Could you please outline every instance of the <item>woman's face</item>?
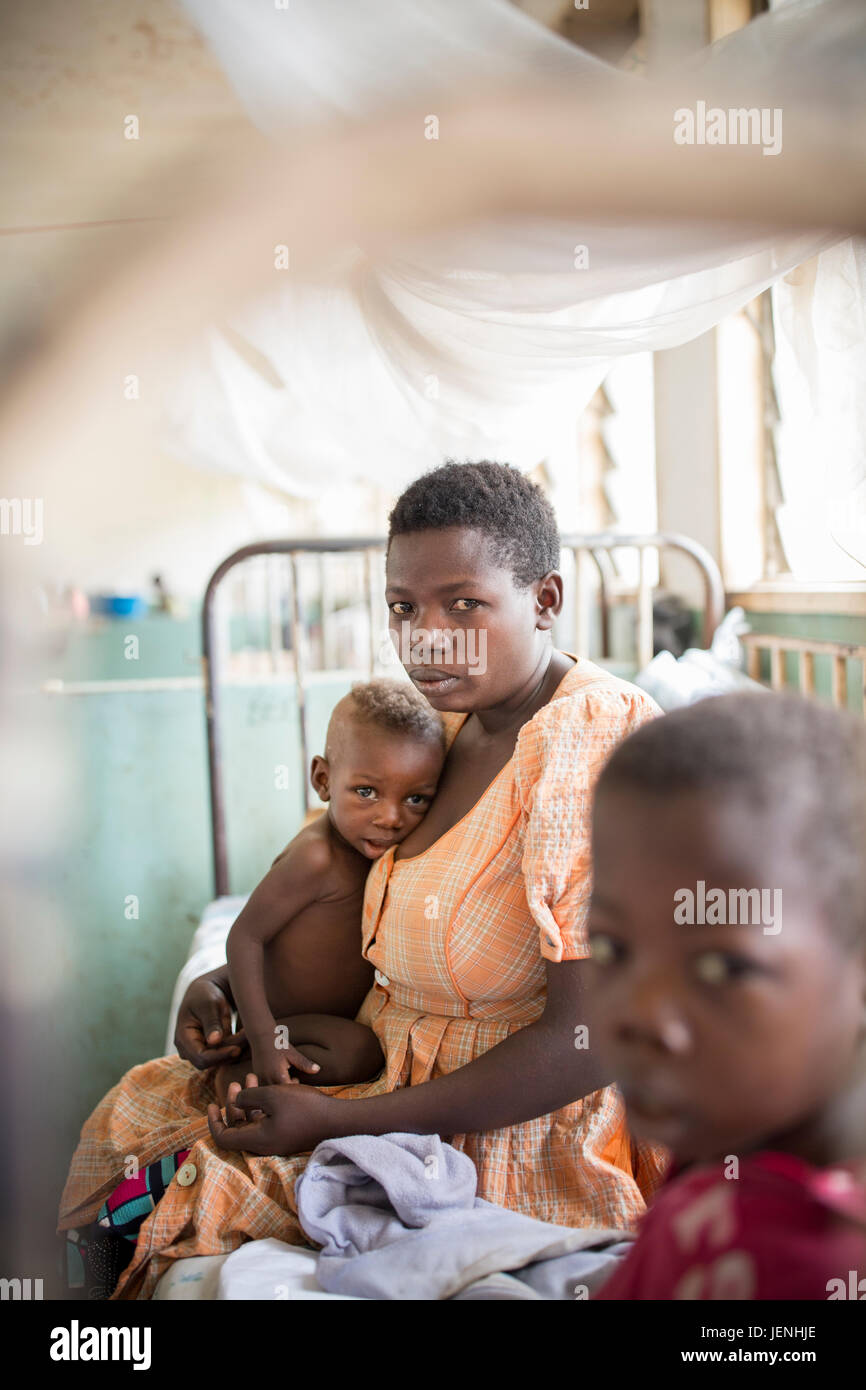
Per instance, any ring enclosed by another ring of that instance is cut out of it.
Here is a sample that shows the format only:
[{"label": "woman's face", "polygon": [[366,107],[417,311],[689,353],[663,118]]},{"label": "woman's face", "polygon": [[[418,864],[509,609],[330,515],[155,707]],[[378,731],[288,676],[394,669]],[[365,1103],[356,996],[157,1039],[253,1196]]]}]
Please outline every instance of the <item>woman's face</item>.
[{"label": "woman's face", "polygon": [[389,632],[401,660],[415,686],[436,709],[463,712],[493,708],[516,696],[538,668],[544,645],[544,637],[561,605],[561,586],[558,575],[548,576],[523,589],[516,584],[510,569],[496,563],[495,542],[472,528],[454,527],[395,536],[390,542],[386,570],[386,599],[389,609]]}]

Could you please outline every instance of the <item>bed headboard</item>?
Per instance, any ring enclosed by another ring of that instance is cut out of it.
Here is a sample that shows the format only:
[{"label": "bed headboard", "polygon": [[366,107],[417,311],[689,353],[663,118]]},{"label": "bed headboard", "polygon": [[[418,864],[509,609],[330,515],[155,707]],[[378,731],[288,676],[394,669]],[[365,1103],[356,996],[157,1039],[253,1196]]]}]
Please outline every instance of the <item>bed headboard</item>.
[{"label": "bed headboard", "polygon": [[[386,540],[382,536],[268,540],[245,546],[226,557],[211,576],[205,591],[202,614],[202,643],[214,884],[217,897],[229,893],[229,883],[224,790],[221,684],[228,650],[220,635],[216,600],[221,584],[242,563],[264,557],[285,557],[289,623],[272,622],[270,638],[275,650],[289,636],[298,704],[301,767],[309,767],[307,711],[307,633],[299,570],[306,557],[356,555],[363,569],[362,597],[366,604],[370,633],[368,671],[372,675],[376,665],[375,614],[382,601],[374,582],[377,570],[382,571]],[[696,567],[701,580],[704,642],[708,641],[724,612],[724,590],[719,570],[709,553],[693,540],[675,533],[571,533],[561,537],[570,596],[573,650],[590,652],[590,634],[584,618],[588,599],[598,619],[593,635],[594,655],[603,659],[611,654],[611,614],[625,600],[634,604],[636,660],[640,667],[653,656],[653,591],[657,587],[658,557],[670,552],[685,555]],[[630,555],[630,573],[625,579],[617,561],[623,551]],[[323,593],[319,608],[324,615],[326,605]]]}]

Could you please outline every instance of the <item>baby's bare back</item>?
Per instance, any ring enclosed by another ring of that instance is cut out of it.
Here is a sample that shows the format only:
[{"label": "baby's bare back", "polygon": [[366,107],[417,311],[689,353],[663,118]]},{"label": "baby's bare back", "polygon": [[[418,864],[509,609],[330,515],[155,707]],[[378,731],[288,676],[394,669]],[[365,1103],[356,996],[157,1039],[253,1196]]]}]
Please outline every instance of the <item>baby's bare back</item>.
[{"label": "baby's bare back", "polygon": [[264,949],[265,986],[269,1006],[276,1019],[289,1015],[317,1013],[354,1018],[373,981],[373,967],[361,955],[361,923],[365,881],[370,865],[361,855],[332,846],[327,824],[316,822],[298,834],[277,861],[288,873],[312,852],[320,855],[323,840],[331,849],[319,878],[316,900],[295,913]]}]

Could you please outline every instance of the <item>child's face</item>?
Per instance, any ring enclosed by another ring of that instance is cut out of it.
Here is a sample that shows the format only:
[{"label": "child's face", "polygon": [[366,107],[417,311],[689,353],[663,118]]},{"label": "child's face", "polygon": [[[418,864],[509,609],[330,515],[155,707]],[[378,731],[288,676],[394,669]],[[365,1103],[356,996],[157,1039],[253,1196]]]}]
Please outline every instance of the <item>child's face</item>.
[{"label": "child's face", "polygon": [[392,733],[349,722],[343,732],[337,755],[326,763],[331,822],[347,842],[369,859],[380,858],[390,846],[403,840],[425,815],[435,794],[444,758],[443,750],[432,740]]},{"label": "child's face", "polygon": [[[615,786],[600,789],[595,812],[593,894],[589,927],[593,950],[590,1035],[624,1094],[632,1134],[670,1147],[679,1161],[717,1158],[765,1147],[794,1147],[821,1119],[850,1076],[863,1024],[864,972],[863,957],[843,947],[810,902],[808,879],[764,816],[735,801],[683,794],[665,801]],[[768,889],[767,906],[777,904],[758,924],[698,925],[699,879],[710,889],[742,889]],[[695,925],[684,923],[684,888],[695,894]]]}]

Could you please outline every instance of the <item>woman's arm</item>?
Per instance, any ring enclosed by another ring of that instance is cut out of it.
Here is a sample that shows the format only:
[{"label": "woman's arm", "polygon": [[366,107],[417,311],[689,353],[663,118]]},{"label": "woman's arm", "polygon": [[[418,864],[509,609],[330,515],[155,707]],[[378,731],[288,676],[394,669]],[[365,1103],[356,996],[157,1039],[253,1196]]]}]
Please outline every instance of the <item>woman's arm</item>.
[{"label": "woman's arm", "polygon": [[[360,1133],[381,1134],[392,1132],[437,1133],[446,1139],[455,1134],[489,1130],[523,1122],[558,1109],[611,1083],[612,1077],[596,1060],[590,1046],[576,1046],[589,1038],[581,1030],[588,1026],[585,989],[586,961],[576,960],[547,965],[548,994],[543,1016],[445,1077],[377,1096],[347,1099],[325,1095],[310,1087],[250,1087],[235,1097],[227,1126],[215,1106],[209,1108],[210,1131],[221,1147],[262,1154],[291,1154],[307,1151],[325,1139]],[[244,1112],[263,1111],[261,1118],[243,1123]]]},{"label": "woman's arm", "polygon": [[446,1076],[380,1096],[341,1101],[332,1122],[340,1127],[328,1137],[360,1133],[381,1134],[396,1131],[450,1135],[490,1130],[519,1123],[554,1111],[609,1084],[612,1078],[597,1061],[590,1048],[575,1045],[588,1035],[575,1030],[587,1027],[584,983],[586,961],[570,961],[547,965],[547,1000],[543,1016]]}]

